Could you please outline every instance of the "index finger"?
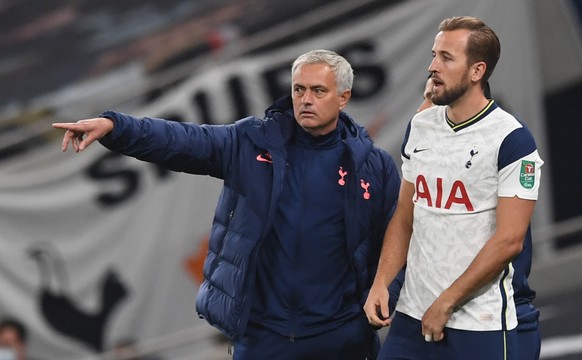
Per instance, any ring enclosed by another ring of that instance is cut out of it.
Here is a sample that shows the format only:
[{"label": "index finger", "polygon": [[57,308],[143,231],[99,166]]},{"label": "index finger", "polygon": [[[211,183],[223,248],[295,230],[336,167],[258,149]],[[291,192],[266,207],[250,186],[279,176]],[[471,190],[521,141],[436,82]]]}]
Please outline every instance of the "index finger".
[{"label": "index finger", "polygon": [[52,123],[52,127],[55,128],[68,130],[72,130],[74,131],[77,127],[77,129],[79,128],[78,123]]}]

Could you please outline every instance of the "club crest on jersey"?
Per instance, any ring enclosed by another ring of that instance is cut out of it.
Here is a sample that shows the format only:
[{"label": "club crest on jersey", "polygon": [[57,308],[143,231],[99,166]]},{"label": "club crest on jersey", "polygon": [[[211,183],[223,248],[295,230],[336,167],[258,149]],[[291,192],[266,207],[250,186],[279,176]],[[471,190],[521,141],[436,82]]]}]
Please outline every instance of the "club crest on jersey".
[{"label": "club crest on jersey", "polygon": [[472,163],[473,157],[479,153],[480,152],[476,151],[474,150],[475,149],[471,150],[469,154],[470,154],[470,159],[466,162],[465,166],[468,170],[472,165]]},{"label": "club crest on jersey", "polygon": [[522,160],[521,166],[520,177],[520,183],[524,188],[529,189],[533,188],[535,183],[535,162],[532,161]]}]

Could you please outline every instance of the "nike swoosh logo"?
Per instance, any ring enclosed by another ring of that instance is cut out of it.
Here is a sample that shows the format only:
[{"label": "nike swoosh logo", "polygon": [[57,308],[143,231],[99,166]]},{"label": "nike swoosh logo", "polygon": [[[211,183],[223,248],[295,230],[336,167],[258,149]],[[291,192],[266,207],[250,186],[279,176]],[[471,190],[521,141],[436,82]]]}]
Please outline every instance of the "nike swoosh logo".
[{"label": "nike swoosh logo", "polygon": [[273,161],[266,158],[264,158],[262,154],[258,154],[260,155],[257,155],[256,160],[260,162],[264,162],[271,163],[272,165]]},{"label": "nike swoosh logo", "polygon": [[414,148],[413,153],[416,153],[424,151],[431,150],[427,148],[419,149],[418,150],[415,146],[415,150]]}]

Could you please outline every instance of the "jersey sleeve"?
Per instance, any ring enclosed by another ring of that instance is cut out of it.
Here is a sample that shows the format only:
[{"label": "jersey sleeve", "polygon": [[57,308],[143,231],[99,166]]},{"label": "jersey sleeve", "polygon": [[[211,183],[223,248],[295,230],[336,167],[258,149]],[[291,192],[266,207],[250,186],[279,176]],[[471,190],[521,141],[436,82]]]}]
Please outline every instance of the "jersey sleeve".
[{"label": "jersey sleeve", "polygon": [[512,197],[516,196],[523,199],[533,200],[537,200],[541,177],[541,168],[544,163],[538,153],[534,138],[529,131],[525,127],[521,127],[510,133],[504,140],[500,148],[498,160],[499,181],[498,192],[498,197]]}]

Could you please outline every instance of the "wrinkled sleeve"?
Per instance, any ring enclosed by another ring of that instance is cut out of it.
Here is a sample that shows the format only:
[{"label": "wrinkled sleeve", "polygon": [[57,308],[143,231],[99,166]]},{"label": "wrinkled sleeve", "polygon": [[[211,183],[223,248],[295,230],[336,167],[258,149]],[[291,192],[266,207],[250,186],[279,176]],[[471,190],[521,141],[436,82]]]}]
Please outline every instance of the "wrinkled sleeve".
[{"label": "wrinkled sleeve", "polygon": [[148,117],[138,118],[118,112],[106,111],[101,116],[111,119],[114,123],[114,128],[112,132],[100,140],[101,144],[110,150],[145,161],[157,164],[174,171],[209,175],[219,178],[224,178],[224,174],[228,171],[229,162],[237,145],[236,136],[236,130],[234,125],[200,125],[192,123],[184,123]]}]

